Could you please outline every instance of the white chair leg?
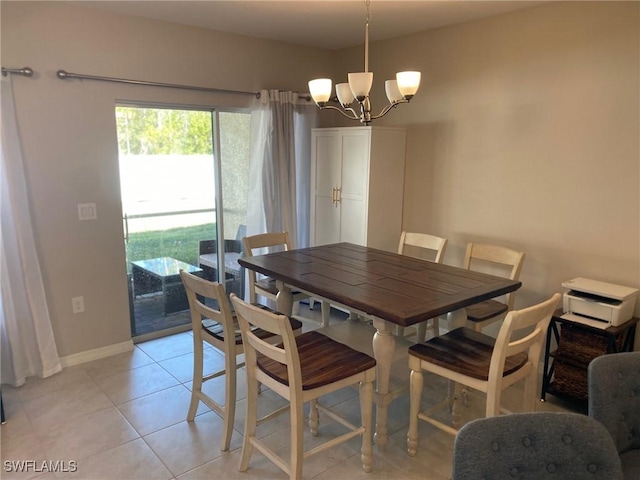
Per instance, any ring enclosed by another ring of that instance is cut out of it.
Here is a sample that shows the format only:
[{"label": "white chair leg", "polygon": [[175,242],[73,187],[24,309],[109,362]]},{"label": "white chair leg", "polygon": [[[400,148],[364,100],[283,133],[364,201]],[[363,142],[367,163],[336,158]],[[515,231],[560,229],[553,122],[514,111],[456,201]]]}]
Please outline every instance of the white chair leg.
[{"label": "white chair leg", "polygon": [[524,392],[524,412],[534,412],[536,409],[536,401],[537,397],[536,393],[537,389],[537,372],[534,368],[534,371],[525,379]]},{"label": "white chair leg", "polygon": [[247,470],[253,449],[251,439],[255,438],[257,422],[257,409],[258,405],[257,396],[258,382],[253,378],[248,378],[247,385],[246,408],[245,430],[244,433],[242,453],[239,467],[239,471],[243,472]]},{"label": "white chair leg", "polygon": [[418,443],[418,415],[420,411],[422,393],[424,380],[422,372],[417,370],[412,370],[410,376],[410,402],[409,423],[409,427],[407,439],[407,451],[410,456],[415,456],[416,454]]},{"label": "white chair leg", "polygon": [[360,393],[360,398],[361,418],[364,429],[362,440],[361,459],[364,472],[371,472],[372,468],[372,462],[373,458],[372,453],[372,422],[373,400],[373,382],[361,382],[359,387]]},{"label": "white chair leg", "polygon": [[191,400],[187,416],[187,421],[193,421],[199,404],[199,395],[202,389],[203,367],[203,345],[198,333],[194,333],[194,355],[193,378]]},{"label": "white chair leg", "polygon": [[486,413],[485,415],[487,418],[500,415],[501,392],[502,394],[501,388],[494,388],[496,389],[491,389],[487,392],[486,407]]},{"label": "white chair leg", "polygon": [[310,401],[309,422],[309,426],[312,436],[317,436],[318,432],[319,423],[318,402],[317,398]]},{"label": "white chair leg", "polygon": [[221,449],[223,451],[229,450],[233,429],[235,415],[237,382],[236,367],[236,358],[226,354],[225,359],[226,367],[225,380],[225,400],[223,422],[223,431]]},{"label": "white chair leg", "polygon": [[460,407],[460,398],[462,395],[462,386],[458,383],[450,381],[450,384],[453,384],[453,395],[451,408],[452,422],[453,426],[457,429],[460,425],[462,417]]},{"label": "white chair leg", "polygon": [[291,429],[290,438],[291,449],[290,458],[290,480],[302,480],[303,459],[304,419],[303,404],[297,399],[294,393],[290,406]]}]

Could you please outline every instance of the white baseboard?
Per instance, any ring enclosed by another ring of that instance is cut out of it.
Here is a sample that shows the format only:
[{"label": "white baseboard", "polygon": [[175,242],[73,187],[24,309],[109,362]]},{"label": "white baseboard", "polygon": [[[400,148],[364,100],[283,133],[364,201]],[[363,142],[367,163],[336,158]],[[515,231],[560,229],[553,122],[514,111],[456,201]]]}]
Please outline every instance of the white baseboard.
[{"label": "white baseboard", "polygon": [[132,340],[129,340],[124,342],[86,351],[62,357],[60,359],[61,366],[64,368],[77,365],[91,361],[96,360],[118,354],[132,351],[134,347]]}]

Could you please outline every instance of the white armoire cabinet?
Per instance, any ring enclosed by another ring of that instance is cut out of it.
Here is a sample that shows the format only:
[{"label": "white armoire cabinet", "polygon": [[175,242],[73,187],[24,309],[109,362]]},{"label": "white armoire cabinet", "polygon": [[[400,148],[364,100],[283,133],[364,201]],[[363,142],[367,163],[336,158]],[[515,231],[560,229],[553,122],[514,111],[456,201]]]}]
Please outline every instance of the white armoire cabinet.
[{"label": "white armoire cabinet", "polygon": [[405,129],[381,127],[347,127],[343,128],[321,128],[312,130],[311,181],[311,244],[316,245],[347,242],[396,252],[402,226],[402,219],[406,134]]}]

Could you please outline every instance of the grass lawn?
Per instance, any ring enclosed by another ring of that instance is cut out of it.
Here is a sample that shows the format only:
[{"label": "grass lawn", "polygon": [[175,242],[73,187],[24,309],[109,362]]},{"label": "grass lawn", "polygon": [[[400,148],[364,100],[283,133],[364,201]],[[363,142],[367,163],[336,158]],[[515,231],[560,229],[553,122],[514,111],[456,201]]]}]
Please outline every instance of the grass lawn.
[{"label": "grass lawn", "polygon": [[188,263],[192,265],[198,265],[199,245],[200,240],[214,239],[216,235],[216,223],[211,223],[195,226],[134,233],[129,234],[129,242],[126,247],[127,251],[127,261],[132,261],[162,257],[171,257]]}]

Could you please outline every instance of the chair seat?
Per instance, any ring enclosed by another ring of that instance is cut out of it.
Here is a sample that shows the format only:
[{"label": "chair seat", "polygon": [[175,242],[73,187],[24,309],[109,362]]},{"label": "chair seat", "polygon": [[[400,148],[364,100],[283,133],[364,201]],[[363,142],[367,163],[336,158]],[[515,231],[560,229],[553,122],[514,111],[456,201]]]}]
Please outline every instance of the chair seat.
[{"label": "chair seat", "polygon": [[[317,332],[313,331],[296,337],[296,343],[300,360],[303,390],[310,390],[339,381],[374,367],[376,363],[375,359],[363,353],[357,351],[328,337]],[[275,380],[288,386],[288,375],[286,366],[259,354],[257,359],[258,367],[265,373]]]},{"label": "chair seat", "polygon": [[[442,336],[433,338],[427,342],[414,345],[409,348],[409,354],[420,359],[467,376],[483,380],[488,380],[489,370],[495,339],[474,330],[466,328],[459,328]],[[503,376],[506,376],[520,369],[527,361],[527,354],[523,352],[506,358]]]},{"label": "chair seat", "polygon": [[256,281],[255,284],[256,286],[265,291],[274,295],[277,295],[278,291],[275,279],[267,277]]},{"label": "chair seat", "polygon": [[[224,330],[221,324],[210,319],[205,319],[202,321],[203,333],[207,333],[214,337],[220,341],[224,341]],[[233,319],[235,327],[235,345],[242,345],[242,339],[240,329],[238,325],[236,317],[234,313]],[[259,338],[264,339],[275,336],[269,332],[257,328],[253,331]],[[303,324],[299,321],[294,319],[290,319],[290,323],[293,331],[300,330]],[[272,310],[261,305],[257,305],[266,310],[270,311]]]},{"label": "chair seat", "polygon": [[467,319],[473,322],[480,322],[497,316],[503,313],[507,312],[508,308],[506,304],[493,300],[489,300],[466,307]]},{"label": "chair seat", "polygon": [[[269,277],[265,277],[255,282],[255,285],[259,288],[275,296],[277,295],[278,291],[276,284],[276,280]],[[302,292],[296,291],[291,291],[293,296],[299,295]]]}]

